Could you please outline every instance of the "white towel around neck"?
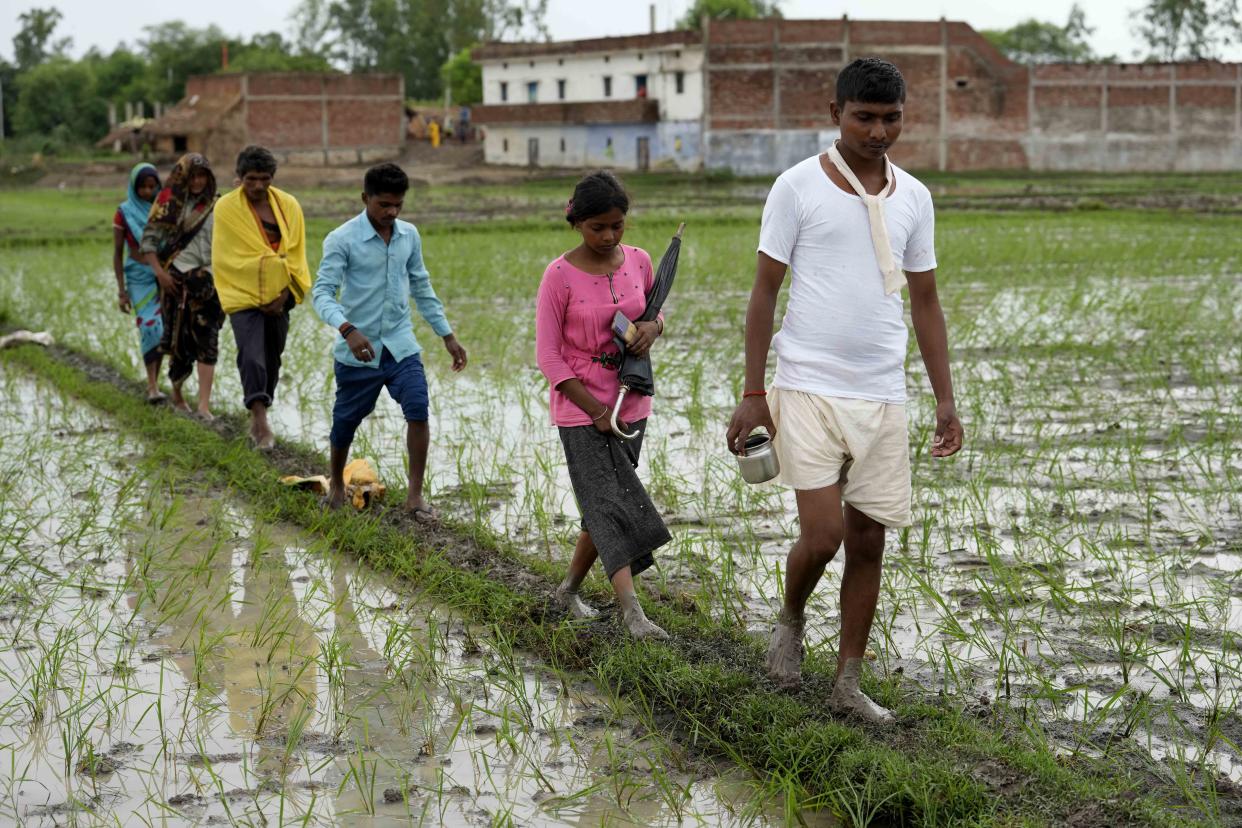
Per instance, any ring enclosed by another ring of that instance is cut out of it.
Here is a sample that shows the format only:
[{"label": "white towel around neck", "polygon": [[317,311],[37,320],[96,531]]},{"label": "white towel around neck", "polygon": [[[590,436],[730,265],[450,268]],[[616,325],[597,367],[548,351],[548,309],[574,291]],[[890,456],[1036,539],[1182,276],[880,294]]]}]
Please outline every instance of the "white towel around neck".
[{"label": "white towel around neck", "polygon": [[895,262],[886,225],[884,209],[885,200],[896,186],[891,163],[885,155],[885,172],[887,185],[879,195],[869,195],[857,177],[843,158],[834,142],[827,150],[827,157],[851,186],[867,207],[871,237],[878,264],[882,274],[885,294],[890,295],[900,290],[907,282],[904,272]]}]

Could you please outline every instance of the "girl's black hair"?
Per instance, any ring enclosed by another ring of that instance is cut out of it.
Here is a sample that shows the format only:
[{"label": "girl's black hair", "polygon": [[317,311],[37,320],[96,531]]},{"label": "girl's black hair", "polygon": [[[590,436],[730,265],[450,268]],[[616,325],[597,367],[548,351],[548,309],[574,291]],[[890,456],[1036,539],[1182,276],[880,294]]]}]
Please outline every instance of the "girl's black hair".
[{"label": "girl's black hair", "polygon": [[836,80],[836,102],[842,108],[848,100],[862,103],[883,104],[904,103],[906,99],[906,86],[904,78],[895,65],[883,59],[871,57],[855,60],[842,69]]},{"label": "girl's black hair", "polygon": [[600,170],[584,176],[577,184],[572,197],[566,207],[566,219],[572,226],[591,217],[606,213],[617,207],[624,214],[628,213],[629,197],[620,181],[611,172]]},{"label": "girl's black hair", "polygon": [[148,178],[153,178],[156,184],[157,190],[161,187],[161,180],[159,176],[158,171],[149,167],[142,170],[137,176],[135,182],[135,190],[139,186]]}]

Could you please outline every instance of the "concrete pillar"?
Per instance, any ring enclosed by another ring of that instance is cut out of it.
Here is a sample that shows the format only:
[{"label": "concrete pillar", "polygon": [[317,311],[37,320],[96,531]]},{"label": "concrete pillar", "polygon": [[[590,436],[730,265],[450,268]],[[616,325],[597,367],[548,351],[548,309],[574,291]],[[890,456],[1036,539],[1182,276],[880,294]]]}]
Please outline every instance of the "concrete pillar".
[{"label": "concrete pillar", "polygon": [[1242,139],[1242,62],[1237,65],[1237,77],[1235,87],[1235,135]]},{"label": "concrete pillar", "polygon": [[1106,74],[1105,79],[1101,81],[1100,108],[1100,123],[1101,139],[1099,143],[1097,167],[1100,170],[1107,170],[1110,157],[1109,148],[1109,88]]},{"label": "concrete pillar", "polygon": [[1169,138],[1168,155],[1169,159],[1175,159],[1177,154],[1178,138],[1177,103],[1177,64],[1170,64],[1169,94]]},{"label": "concrete pillar", "polygon": [[772,27],[772,65],[773,109],[771,123],[775,129],[780,129],[784,126],[781,121],[781,91],[780,68],[780,53],[779,20],[768,21]]},{"label": "concrete pillar", "polygon": [[327,100],[327,75],[321,75],[321,90],[320,94],[321,106],[321,144],[324,156],[324,163],[328,163],[329,145],[329,126]]},{"label": "concrete pillar", "polygon": [[939,138],[938,155],[938,169],[944,172],[947,168],[948,155],[947,108],[948,76],[947,64],[949,49],[947,19],[943,15],[940,20],[941,45],[940,64],[939,119],[938,134]]},{"label": "concrete pillar", "polygon": [[134,116],[134,107],[132,101],[125,101],[125,119],[128,123]]},{"label": "concrete pillar", "polygon": [[110,128],[116,127],[117,122],[117,109],[114,101],[108,101],[108,123]]},{"label": "concrete pillar", "polygon": [[705,169],[710,168],[710,148],[711,100],[710,69],[710,38],[711,30],[710,17],[706,14],[701,17],[701,26],[703,49],[704,53],[701,74],[702,96],[702,107],[700,137],[702,157],[702,163]]}]

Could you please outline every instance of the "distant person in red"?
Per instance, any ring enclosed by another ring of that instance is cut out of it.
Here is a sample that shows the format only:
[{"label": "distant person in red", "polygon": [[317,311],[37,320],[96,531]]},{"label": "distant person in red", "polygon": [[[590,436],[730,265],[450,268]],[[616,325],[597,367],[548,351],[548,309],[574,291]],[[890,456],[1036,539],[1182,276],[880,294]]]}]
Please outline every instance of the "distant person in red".
[{"label": "distant person in red", "polygon": [[141,253],[140,244],[154,198],[161,185],[155,166],[144,162],[136,165],[130,172],[127,199],[119,205],[113,219],[114,237],[113,266],[118,288],[118,307],[123,313],[134,313],[147,377],[147,400],[159,404],[167,398],[158,388],[158,375],[164,358],[159,346],[163,333],[159,286],[154,272]]},{"label": "distant person in red", "polygon": [[[887,153],[902,131],[906,85],[900,71],[890,62],[872,58],[854,61],[840,72],[829,112],[841,135],[833,145],[784,172],[772,186],[762,217],[756,276],[746,316],[744,393],[727,429],[728,449],[744,454],[746,436],[762,426],[774,437],[782,482],[796,490],[800,532],[786,562],[784,599],[767,653],[768,676],[789,688],[800,683],[806,604],[827,566],[844,543],[845,561],[840,593],[841,622],[836,679],[828,707],[880,724],[893,722],[893,714],[866,696],[860,688],[860,671],[879,595],[886,527],[906,527],[911,523],[911,489],[904,364],[908,337],[900,288],[908,286],[913,328],[937,403],[932,457],[949,457],[961,448],[964,433],[956,411],[949,365],[946,327],[935,283],[934,216],[931,195],[923,184],[888,161]],[[793,277],[782,329],[773,337],[773,316],[787,269]],[[770,392],[764,383],[769,345],[776,349],[777,368]]]}]

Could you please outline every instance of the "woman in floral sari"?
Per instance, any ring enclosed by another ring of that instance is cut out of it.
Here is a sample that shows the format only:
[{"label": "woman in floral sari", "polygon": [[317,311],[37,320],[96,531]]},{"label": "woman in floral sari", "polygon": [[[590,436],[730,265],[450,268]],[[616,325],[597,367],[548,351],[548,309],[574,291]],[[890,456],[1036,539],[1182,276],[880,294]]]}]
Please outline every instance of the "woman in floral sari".
[{"label": "woman in floral sari", "polygon": [[211,274],[211,236],[212,216],[217,190],[216,182],[207,159],[196,153],[188,153],[180,159],[156,199],[141,240],[141,249],[160,286],[164,330],[159,349],[170,357],[169,376],[172,386],[172,405],[178,410],[190,412],[182,393],[183,383],[197,362],[199,389],[197,415],[204,419],[212,419],[209,406],[215,366],[218,356],[218,333],[225,320]]},{"label": "woman in floral sari", "polygon": [[161,187],[157,169],[149,163],[140,163],[132,168],[129,178],[127,199],[119,205],[113,219],[114,237],[113,265],[118,287],[118,306],[122,312],[134,314],[147,376],[147,399],[153,403],[161,402],[166,398],[158,389],[158,376],[163,356],[159,347],[163,332],[159,287],[153,269],[145,262],[140,250],[140,244],[154,197]]}]

